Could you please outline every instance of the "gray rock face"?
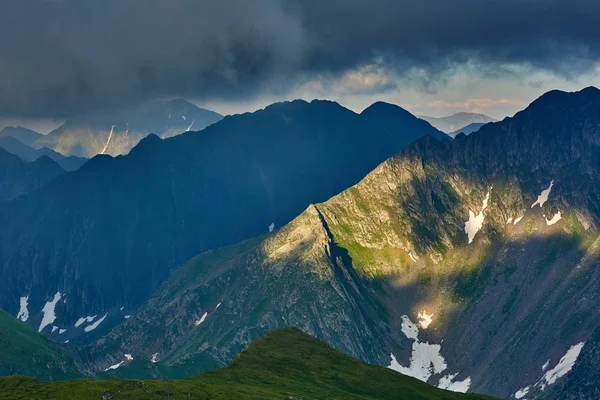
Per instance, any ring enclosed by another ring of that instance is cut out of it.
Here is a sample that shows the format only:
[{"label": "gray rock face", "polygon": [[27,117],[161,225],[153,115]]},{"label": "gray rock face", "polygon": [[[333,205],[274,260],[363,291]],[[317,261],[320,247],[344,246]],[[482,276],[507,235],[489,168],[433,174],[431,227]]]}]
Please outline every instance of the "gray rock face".
[{"label": "gray rock face", "polygon": [[471,136],[459,135],[454,142],[435,140],[426,136],[376,168],[358,184],[323,203],[312,205],[303,214],[272,234],[198,256],[179,269],[134,316],[97,343],[81,352],[78,362],[89,371],[100,371],[130,351],[148,362],[148,376],[176,376],[224,364],[253,339],[276,327],[294,325],[365,361],[389,366],[435,385],[456,390],[468,390],[506,398],[589,398],[598,389],[594,382],[598,319],[600,195],[600,90],[589,88],[577,93],[549,92],[515,117],[487,125]]}]

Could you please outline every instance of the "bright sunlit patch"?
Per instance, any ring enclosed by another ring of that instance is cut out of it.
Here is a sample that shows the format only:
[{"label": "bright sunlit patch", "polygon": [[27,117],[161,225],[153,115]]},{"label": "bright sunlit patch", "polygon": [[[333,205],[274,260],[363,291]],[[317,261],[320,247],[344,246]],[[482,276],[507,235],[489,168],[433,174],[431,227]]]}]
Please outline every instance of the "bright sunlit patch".
[{"label": "bright sunlit patch", "polygon": [[424,310],[420,312],[419,311],[418,317],[419,321],[418,325],[423,329],[427,329],[432,322],[433,314],[429,314]]}]

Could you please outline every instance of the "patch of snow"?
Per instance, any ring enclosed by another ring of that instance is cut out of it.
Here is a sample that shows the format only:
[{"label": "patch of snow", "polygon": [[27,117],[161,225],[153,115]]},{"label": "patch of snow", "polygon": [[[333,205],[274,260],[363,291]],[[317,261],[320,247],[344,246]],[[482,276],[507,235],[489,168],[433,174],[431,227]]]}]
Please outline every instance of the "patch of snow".
[{"label": "patch of snow", "polygon": [[516,392],[515,392],[514,396],[516,399],[520,399],[527,395],[529,392],[531,388],[531,386],[527,386],[527,387],[521,389]]},{"label": "patch of snow", "polygon": [[108,139],[101,153],[99,154],[104,154],[108,147],[112,137],[114,130],[114,129],[116,125],[112,125],[109,135]]},{"label": "patch of snow", "polygon": [[544,390],[546,386],[553,384],[560,378],[567,374],[573,367],[585,343],[586,342],[581,342],[571,347],[554,368],[546,372],[539,383],[541,382],[541,389]]},{"label": "patch of snow", "polygon": [[270,233],[274,231],[275,225],[274,223],[271,223],[268,228]]},{"label": "patch of snow", "polygon": [[89,332],[95,330],[104,320],[107,316],[107,312],[103,317],[99,319],[95,322],[93,324],[89,325],[86,327],[84,329],[85,332]]},{"label": "patch of snow", "polygon": [[442,373],[447,367],[444,359],[440,354],[440,345],[426,343],[422,343],[417,340],[413,344],[409,367],[401,366],[392,354],[392,360],[388,368],[392,369],[405,375],[411,376],[425,382],[434,374]]},{"label": "patch of snow", "polygon": [[67,331],[67,329],[59,329],[59,335],[61,335]]},{"label": "patch of snow", "polygon": [[221,306],[222,302],[219,302],[215,308],[215,310],[219,308]]},{"label": "patch of snow", "polygon": [[441,378],[439,382],[438,387],[439,388],[455,392],[466,393],[470,387],[471,383],[470,377],[469,377],[462,381],[454,381],[458,373],[450,375],[447,375]]},{"label": "patch of snow", "polygon": [[38,332],[40,332],[47,326],[51,324],[55,321],[56,317],[55,312],[55,307],[57,303],[60,299],[62,294],[58,291],[54,296],[52,301],[46,303],[42,309],[43,317],[39,327]]},{"label": "patch of snow", "polygon": [[410,251],[409,256],[413,262],[417,262],[417,261],[414,256],[412,252],[411,253]]},{"label": "patch of snow", "polygon": [[547,189],[543,190],[541,194],[539,195],[537,201],[532,204],[531,208],[533,208],[537,205],[538,205],[543,208],[544,203],[548,201],[548,198],[553,186],[554,182],[554,181],[555,180],[551,181],[550,185]]},{"label": "patch of snow", "polygon": [[[393,354],[391,354],[391,364],[387,367],[403,374],[414,377],[426,383],[432,375],[441,373],[447,369],[447,365],[441,353],[441,345],[420,342],[418,339],[419,328],[405,314],[402,318],[402,331],[406,337],[413,340],[411,359],[409,360],[410,364],[407,368],[398,362]],[[471,381],[470,376],[463,381],[451,382],[457,375],[447,376],[444,380],[439,382],[450,388],[454,391],[466,391],[470,387]]]},{"label": "patch of snow", "polygon": [[132,361],[134,360],[133,356],[130,354],[125,354],[124,356],[127,360]]},{"label": "patch of snow", "polygon": [[507,220],[506,225],[512,224],[511,223],[513,222],[513,218],[511,217]]},{"label": "patch of snow", "polygon": [[124,318],[127,319],[131,318],[131,315],[125,315]]},{"label": "patch of snow", "polygon": [[418,325],[423,329],[427,329],[432,322],[433,312],[432,314],[428,314],[424,309],[423,311],[419,312],[418,317],[419,321]]},{"label": "patch of snow", "polygon": [[52,333],[53,333],[59,328],[56,326],[52,326],[51,334]]},{"label": "patch of snow", "polygon": [[483,226],[484,220],[484,215],[483,213],[488,206],[488,204],[491,188],[483,202],[481,212],[476,216],[473,211],[469,210],[469,220],[465,224],[465,232],[468,236],[468,242],[470,245],[473,241],[476,234],[480,231]]},{"label": "patch of snow", "polygon": [[125,361],[122,361],[116,364],[112,365],[104,370],[105,372],[111,370],[115,370],[121,366],[124,362]]},{"label": "patch of snow", "polygon": [[16,318],[21,320],[21,321],[25,322],[29,319],[28,302],[28,296],[24,296],[26,297],[20,297],[20,309],[16,317]]},{"label": "patch of snow", "polygon": [[562,219],[561,213],[559,210],[550,220],[546,219],[546,222],[548,226],[554,225],[556,223]]},{"label": "patch of snow", "polygon": [[186,130],[186,132],[189,132],[192,128],[193,124],[194,126],[195,120],[193,120],[191,124],[190,124]]},{"label": "patch of snow", "polygon": [[542,371],[544,371],[548,368],[550,361],[550,359],[548,359],[544,365],[542,367]]},{"label": "patch of snow", "polygon": [[403,317],[402,315],[402,322],[401,329],[405,336],[410,339],[417,340],[418,340],[418,333],[419,331],[417,326],[413,323],[412,322],[408,316],[404,315]]},{"label": "patch of snow", "polygon": [[516,225],[525,217],[523,216],[516,218],[513,223],[513,225]]},{"label": "patch of snow", "polygon": [[70,340],[66,340],[64,343],[66,344],[69,343]]},{"label": "patch of snow", "polygon": [[120,311],[123,311],[124,309],[124,307],[122,307],[121,306]]},{"label": "patch of snow", "polygon": [[186,120],[186,116],[184,115],[182,115],[181,118],[185,121]]},{"label": "patch of snow", "polygon": [[195,322],[195,325],[198,326],[203,322],[204,322],[204,321],[208,315],[208,312],[205,312],[200,319]]},{"label": "patch of snow", "polygon": [[154,353],[151,358],[151,362],[153,363],[157,363],[158,361],[158,353]]},{"label": "patch of snow", "polygon": [[92,316],[82,317],[77,320],[74,326],[77,328],[85,322],[90,323],[98,316],[96,315]]}]

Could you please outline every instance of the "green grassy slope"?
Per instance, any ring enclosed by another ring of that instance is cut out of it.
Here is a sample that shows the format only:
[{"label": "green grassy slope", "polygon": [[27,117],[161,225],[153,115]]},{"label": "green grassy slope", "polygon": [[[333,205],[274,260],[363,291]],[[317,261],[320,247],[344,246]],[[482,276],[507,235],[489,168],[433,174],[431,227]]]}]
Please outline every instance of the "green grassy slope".
[{"label": "green grassy slope", "polygon": [[257,340],[238,356],[227,368],[216,370],[183,380],[159,381],[107,380],[103,381],[86,379],[52,383],[45,383],[30,378],[12,377],[0,379],[0,399],[174,399],[230,399],[234,398],[255,399],[415,399],[445,399],[450,400],[491,398],[479,395],[454,393],[438,389],[385,368],[366,364],[335,350],[314,338],[294,328],[287,328],[272,332]]},{"label": "green grassy slope", "polygon": [[39,379],[52,381],[76,378],[82,376],[77,371],[71,358],[64,349],[34,330],[27,324],[16,319],[0,309],[0,375],[4,376],[17,374],[22,375],[33,376]]}]

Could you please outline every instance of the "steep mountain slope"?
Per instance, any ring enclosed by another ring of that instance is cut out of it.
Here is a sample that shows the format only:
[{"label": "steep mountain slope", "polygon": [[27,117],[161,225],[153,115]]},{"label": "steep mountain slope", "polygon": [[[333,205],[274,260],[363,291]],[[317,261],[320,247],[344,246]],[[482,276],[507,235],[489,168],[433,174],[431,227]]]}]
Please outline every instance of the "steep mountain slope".
[{"label": "steep mountain slope", "polygon": [[468,135],[478,130],[487,123],[480,122],[482,123],[472,123],[464,127],[453,132],[448,133],[449,137],[455,138],[458,134],[463,133],[466,135]]},{"label": "steep mountain slope", "polygon": [[[0,310],[0,376],[15,375],[25,375],[48,381],[53,381],[76,378],[82,376],[77,370],[70,355],[58,345],[35,331],[28,325]],[[8,394],[3,391],[4,396]]]},{"label": "steep mountain slope", "polygon": [[[357,182],[381,162],[404,147],[413,138],[438,131],[426,124],[418,131],[404,129],[402,121],[417,119],[398,108],[397,128],[379,129],[372,118],[356,114],[336,103],[295,101],[273,105],[255,113],[228,117],[200,132],[192,132],[164,140],[152,135],[144,140],[125,157],[96,156],[77,171],[68,174],[32,195],[7,205],[0,210],[0,222],[4,227],[0,234],[0,305],[15,316],[19,308],[19,297],[29,296],[30,325],[49,333],[52,326],[68,330],[63,336],[52,335],[58,340],[70,340],[82,334],[89,341],[101,335],[141,305],[174,269],[198,253],[265,233],[288,222],[303,211],[310,203],[323,201]],[[56,321],[42,326],[44,306],[56,311]]]},{"label": "steep mountain slope", "polygon": [[462,112],[460,112],[447,117],[437,117],[419,116],[419,118],[428,122],[436,128],[444,132],[449,133],[453,132],[472,123],[483,123],[496,122],[497,120],[491,117],[482,114]]},{"label": "steep mountain slope", "polygon": [[0,130],[0,138],[6,137],[10,137],[14,138],[18,140],[22,143],[26,145],[30,146],[37,140],[44,136],[43,135],[30,129],[18,126],[8,126]]},{"label": "steep mountain slope", "polygon": [[58,164],[46,156],[42,156],[34,162],[30,163],[26,163],[17,156],[8,152],[0,147],[0,201],[7,201],[32,191],[44,185],[65,172]]},{"label": "steep mountain slope", "polygon": [[74,171],[81,167],[88,159],[80,157],[71,156],[67,157],[50,149],[46,148],[35,149],[10,136],[0,137],[0,147],[5,149],[7,151],[20,157],[24,162],[32,162],[43,156],[49,157],[62,167],[65,171]]},{"label": "steep mountain slope", "polygon": [[123,110],[113,110],[75,117],[66,121],[63,125],[46,135],[38,139],[33,146],[38,148],[47,147],[65,155],[72,155],[82,157],[92,157],[98,154],[108,154],[114,156],[127,153],[145,137],[151,133],[157,134],[160,138],[166,138],[192,130],[198,131],[222,119],[220,114],[200,108],[182,99],[168,101],[154,102],[131,107]]},{"label": "steep mountain slope", "polygon": [[295,399],[308,398],[356,400],[383,399],[428,400],[492,399],[487,396],[458,394],[434,388],[411,378],[403,376],[387,369],[362,363],[331,348],[294,328],[288,328],[270,333],[254,342],[227,367],[184,380],[166,381],[81,380],[48,384],[22,377],[0,378],[0,398],[21,399],[154,399],[187,399],[191,397],[198,399]]},{"label": "steep mountain slope", "polygon": [[584,369],[577,378],[589,382],[594,378],[593,362],[578,364],[579,353],[595,359],[600,322],[597,295],[600,285],[600,189],[600,90],[589,88],[576,93],[549,92],[512,118],[485,126],[471,136],[460,135],[455,141],[438,141],[426,136],[380,165],[361,182],[324,203],[313,205],[290,223],[270,235],[200,255],[174,273],[136,315],[78,355],[78,362],[86,371],[98,372],[121,360],[125,352],[149,361],[149,368],[135,373],[162,376],[177,371],[194,372],[229,362],[246,344],[271,329],[294,325],[345,352],[369,362],[387,366],[440,387],[486,393],[500,397],[541,398],[542,394],[559,400],[574,392],[558,391],[572,367]]}]

